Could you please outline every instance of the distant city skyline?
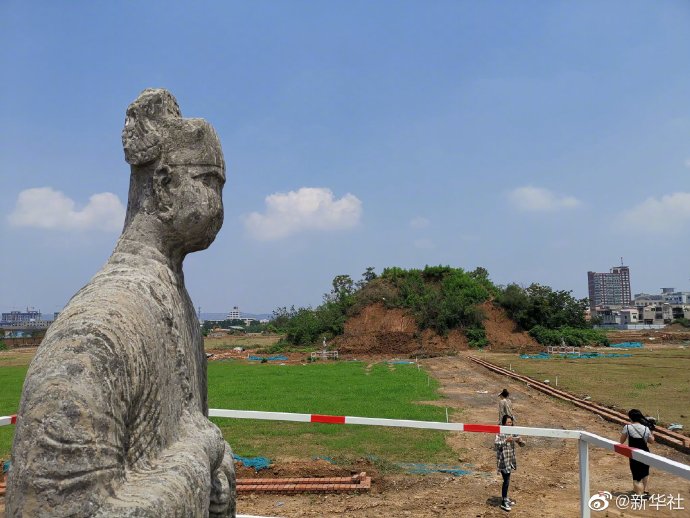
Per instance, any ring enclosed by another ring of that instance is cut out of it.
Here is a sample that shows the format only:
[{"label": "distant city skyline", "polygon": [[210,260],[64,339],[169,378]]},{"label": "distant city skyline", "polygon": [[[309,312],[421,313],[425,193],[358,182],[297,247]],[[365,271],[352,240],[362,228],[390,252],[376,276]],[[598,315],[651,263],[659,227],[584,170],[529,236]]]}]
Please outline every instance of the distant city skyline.
[{"label": "distant city skyline", "polygon": [[[586,271],[606,271],[624,256],[634,292],[654,292],[662,285],[688,290],[690,237],[690,2],[627,0],[600,2],[396,1],[358,2],[216,2],[199,5],[153,1],[136,3],[70,2],[21,2],[10,0],[0,3],[0,66],[9,72],[0,84],[0,176],[0,233],[6,246],[0,260],[0,308],[35,306],[47,313],[58,311],[105,264],[123,225],[130,173],[123,157],[121,135],[127,106],[146,87],[166,87],[178,98],[184,117],[205,117],[218,131],[228,168],[224,193],[225,225],[209,250],[193,254],[185,261],[185,282],[195,306],[222,313],[238,303],[252,313],[270,312],[279,306],[317,306],[336,275],[347,274],[358,280],[367,267],[423,268],[426,264],[488,270],[494,283],[541,284],[587,297]],[[150,20],[142,30],[136,20]]]},{"label": "distant city skyline", "polygon": [[[211,308],[208,312],[201,307],[201,313],[204,319],[213,320],[226,318],[233,308],[239,307],[242,315],[252,317],[261,317],[271,315],[279,306],[268,308],[259,308],[258,310],[244,311],[241,305],[232,304],[228,310],[223,311],[222,308]],[[635,290],[631,281],[630,286],[631,302],[635,295],[643,294],[654,295],[661,294],[664,290],[668,290],[672,288],[674,292],[690,292],[690,287],[663,286],[656,289],[646,291],[642,290]],[[0,308],[0,310],[8,312],[13,311],[35,310],[42,314],[42,318],[52,319],[55,313],[60,311],[61,308],[54,311],[44,312],[37,306],[28,305],[23,308]],[[590,307],[593,301],[588,293],[582,296],[572,292],[578,298],[584,298],[586,297],[590,299]],[[329,291],[325,289],[322,295]],[[555,289],[561,289],[556,287],[550,286]],[[201,306],[197,306],[197,312]],[[288,304],[289,308],[293,304]],[[311,306],[315,307],[318,303]],[[298,305],[294,304],[297,308]]]}]

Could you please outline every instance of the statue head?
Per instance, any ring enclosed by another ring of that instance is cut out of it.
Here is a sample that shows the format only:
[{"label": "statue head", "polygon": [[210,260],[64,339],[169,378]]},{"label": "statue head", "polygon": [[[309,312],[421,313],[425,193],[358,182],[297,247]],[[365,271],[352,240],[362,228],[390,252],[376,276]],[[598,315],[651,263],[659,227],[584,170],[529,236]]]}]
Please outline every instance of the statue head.
[{"label": "statue head", "polygon": [[167,244],[185,253],[207,248],[213,241],[222,224],[223,218],[222,189],[225,182],[225,164],[219,139],[212,126],[203,119],[188,119],[182,118],[177,102],[170,93],[162,89],[146,89],[128,108],[122,137],[126,160],[131,166],[131,180],[125,229],[136,220],[138,214],[144,214],[155,219],[163,225]]}]

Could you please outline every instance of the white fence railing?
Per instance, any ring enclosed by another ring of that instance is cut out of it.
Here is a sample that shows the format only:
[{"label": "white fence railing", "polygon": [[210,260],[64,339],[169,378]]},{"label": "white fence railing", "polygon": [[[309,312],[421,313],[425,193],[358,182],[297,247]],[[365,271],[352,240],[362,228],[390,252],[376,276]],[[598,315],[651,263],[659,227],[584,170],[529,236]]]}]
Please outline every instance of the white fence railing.
[{"label": "white fence railing", "polygon": [[[579,452],[580,517],[590,518],[589,457],[589,445],[606,449],[690,481],[690,466],[652,453],[630,447],[585,431],[514,426],[504,426],[489,424],[476,424],[409,420],[311,414],[239,410],[209,409],[209,416],[214,417],[333,424],[397,427],[473,433],[508,434],[578,440]],[[16,424],[17,415],[0,416],[0,426]]]}]

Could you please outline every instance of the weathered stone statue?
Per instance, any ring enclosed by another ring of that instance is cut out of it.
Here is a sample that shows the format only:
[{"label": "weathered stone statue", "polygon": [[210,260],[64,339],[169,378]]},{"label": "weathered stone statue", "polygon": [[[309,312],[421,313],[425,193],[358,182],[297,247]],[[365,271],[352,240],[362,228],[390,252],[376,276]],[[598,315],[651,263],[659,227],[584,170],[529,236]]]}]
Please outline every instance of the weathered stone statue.
[{"label": "weathered stone statue", "polygon": [[182,264],[186,254],[209,247],[221,227],[223,218],[222,189],[225,182],[225,166],[220,143],[214,129],[202,119],[182,119],[176,99],[164,89],[147,89],[128,107],[123,139],[126,161],[132,166],[129,199],[124,231],[107,263],[95,277],[72,298],[47,333],[29,369],[23,389],[13,447],[6,503],[8,516],[40,517],[81,516],[174,517],[235,516],[235,479],[231,452],[217,427],[208,420],[206,359],[198,320],[184,283]]}]

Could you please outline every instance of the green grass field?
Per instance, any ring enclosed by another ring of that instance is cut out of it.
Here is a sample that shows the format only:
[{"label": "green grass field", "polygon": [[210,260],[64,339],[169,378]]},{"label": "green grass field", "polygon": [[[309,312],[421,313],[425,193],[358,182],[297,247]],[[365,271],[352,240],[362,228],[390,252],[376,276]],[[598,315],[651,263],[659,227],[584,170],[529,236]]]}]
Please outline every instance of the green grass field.
[{"label": "green grass field", "polygon": [[[7,366],[6,363],[16,363],[15,357],[8,357],[9,353],[4,353],[3,363],[0,363],[0,416],[15,414],[18,408],[22,386],[28,367],[27,365],[15,365]],[[11,447],[14,430],[15,426],[0,426],[0,459],[8,458]]]},{"label": "green grass field", "polygon": [[[211,408],[277,411],[441,421],[445,420],[445,410],[440,407],[417,403],[438,399],[437,383],[414,365],[395,365],[377,364],[370,367],[360,362],[319,363],[284,366],[241,361],[220,361],[209,363],[209,404]],[[236,453],[245,456],[266,456],[272,459],[309,459],[315,456],[326,456],[346,461],[372,454],[385,461],[434,462],[452,462],[454,458],[451,449],[446,445],[443,432],[424,430],[262,421],[213,418]],[[4,352],[0,357],[0,416],[16,413],[28,358],[22,362]],[[0,458],[8,458],[14,426],[0,427]]]},{"label": "green grass field", "polygon": [[501,354],[485,354],[484,359],[505,367],[512,365],[513,371],[542,381],[548,378],[553,386],[558,375],[558,387],[577,395],[589,395],[594,401],[626,411],[631,408],[639,408],[647,415],[660,416],[662,424],[679,423],[684,425],[684,431],[690,430],[690,348],[673,347],[669,348],[619,349],[597,349],[601,352],[627,354],[633,354],[629,357],[613,358],[573,359],[555,358],[546,360],[532,359],[520,359],[517,355]]},{"label": "green grass field", "polygon": [[[438,399],[437,384],[433,379],[428,385],[426,373],[411,365],[394,365],[376,364],[369,369],[361,362],[318,363],[292,366],[237,362],[214,362],[209,365],[209,405],[213,408],[241,409],[440,421],[446,420],[443,408],[415,403]],[[362,426],[313,424],[223,419],[214,419],[237,454],[248,456],[262,455],[272,458],[308,458],[319,455],[348,458],[372,455],[391,461],[451,461],[452,453],[445,443],[443,432]]]}]

